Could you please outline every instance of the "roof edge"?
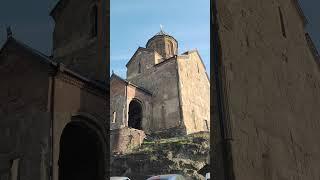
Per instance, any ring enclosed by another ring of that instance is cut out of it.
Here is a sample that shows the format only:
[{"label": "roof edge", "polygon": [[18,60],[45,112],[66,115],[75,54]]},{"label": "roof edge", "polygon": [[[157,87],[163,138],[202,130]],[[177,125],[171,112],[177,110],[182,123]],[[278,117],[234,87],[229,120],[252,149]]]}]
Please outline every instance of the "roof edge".
[{"label": "roof edge", "polygon": [[292,0],[297,10],[299,15],[301,18],[303,22],[303,25],[304,27],[309,23],[307,18],[304,13],[301,7],[299,0]]},{"label": "roof edge", "polygon": [[172,38],[175,42],[176,40],[177,45],[178,43],[178,42],[173,36],[166,34],[157,34],[155,35],[148,40],[146,44],[146,47],[148,47],[148,45],[150,42],[151,41],[156,38],[159,37],[167,37]]},{"label": "roof edge", "polygon": [[182,53],[182,55],[188,55],[192,53],[196,53],[198,56],[203,67],[204,67],[206,76],[207,76],[207,78],[209,81],[210,83],[210,79],[208,74],[207,71],[206,67],[202,58],[200,55],[199,51],[196,49],[192,49],[194,50],[185,51],[187,52]]},{"label": "roof edge", "polygon": [[[132,61],[138,52],[141,51],[156,52],[155,50],[149,48],[139,47],[135,52],[134,54],[127,63],[126,66],[127,68],[128,66]],[[160,53],[159,55],[161,56]]]},{"label": "roof edge", "polygon": [[310,33],[305,33],[305,38],[306,36],[307,43],[309,47],[309,50],[310,48],[312,54],[317,61],[319,64],[320,62],[320,58],[319,53],[316,46],[313,41],[310,35],[308,34]]},{"label": "roof edge", "polygon": [[57,66],[57,68],[60,72],[65,73],[73,77],[78,79],[79,80],[94,86],[100,89],[101,90],[105,91],[107,89],[105,84],[104,86],[104,84],[93,80],[83,76],[80,74],[76,72],[75,72],[68,68],[62,63],[58,63]]},{"label": "roof edge", "polygon": [[128,85],[130,85],[148,94],[151,96],[152,96],[152,93],[149,91],[137,85],[136,85],[133,83],[124,79],[117,75],[118,74],[113,73],[110,78],[111,81],[112,78],[116,78],[122,81]]}]

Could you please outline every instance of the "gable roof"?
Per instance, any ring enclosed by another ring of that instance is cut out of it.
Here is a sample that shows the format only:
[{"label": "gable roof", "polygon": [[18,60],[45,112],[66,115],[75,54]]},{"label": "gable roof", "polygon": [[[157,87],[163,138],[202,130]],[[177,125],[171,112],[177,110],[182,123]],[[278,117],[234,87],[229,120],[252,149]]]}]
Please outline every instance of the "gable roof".
[{"label": "gable roof", "polygon": [[0,55],[4,50],[4,49],[8,47],[8,45],[12,44],[17,45],[33,55],[39,57],[39,59],[43,62],[51,64],[55,66],[58,64],[54,62],[53,62],[50,57],[33,48],[18,40],[12,37],[9,37],[1,48],[0,51]]},{"label": "gable roof", "polygon": [[133,84],[133,83],[122,78],[114,73],[113,73],[110,78],[110,82],[112,79],[116,79],[121,81],[125,83],[126,85],[130,85],[146,93],[147,94],[152,96],[152,93],[149,91],[137,85]]},{"label": "gable roof", "polygon": [[9,44],[14,43],[14,45],[18,45],[19,46],[28,52],[35,56],[39,57],[39,60],[42,62],[47,63],[57,70],[61,72],[63,72],[68,75],[78,79],[79,80],[102,90],[106,90],[106,83],[104,82],[95,81],[85,77],[75,72],[70,69],[66,68],[63,63],[58,63],[54,61],[48,56],[18,40],[12,37],[9,37],[1,48],[0,50],[0,54],[3,52],[6,47],[8,47]]},{"label": "gable roof", "polygon": [[206,75],[208,80],[210,81],[210,79],[207,73],[206,67],[197,49],[193,50],[187,51],[181,54],[184,55],[188,55],[194,53],[196,53],[197,54],[199,58],[201,63],[203,66],[205,70]]},{"label": "gable roof", "polygon": [[[128,66],[132,61],[137,54],[138,52],[142,51],[153,52],[159,54],[154,50],[149,48],[139,47],[135,52],[133,56],[132,56],[126,65],[127,68]],[[160,53],[159,55],[161,56]]]}]

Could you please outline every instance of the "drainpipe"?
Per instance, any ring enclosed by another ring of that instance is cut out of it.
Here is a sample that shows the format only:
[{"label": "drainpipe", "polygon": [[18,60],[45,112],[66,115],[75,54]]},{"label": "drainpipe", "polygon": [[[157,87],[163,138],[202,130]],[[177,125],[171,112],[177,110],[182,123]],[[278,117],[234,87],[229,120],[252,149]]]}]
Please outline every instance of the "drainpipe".
[{"label": "drainpipe", "polygon": [[[220,134],[218,130],[213,132],[217,132],[216,136],[221,140],[216,143],[221,146],[222,164],[223,167],[217,167],[216,172],[223,171],[223,179],[228,180],[235,180],[233,165],[230,139],[228,139],[229,130],[226,125],[227,125],[227,121],[225,107],[225,98],[227,95],[223,90],[223,79],[221,71],[222,58],[219,35],[219,27],[217,15],[217,0],[213,0],[211,3],[211,15],[210,19],[213,27],[211,30],[213,35],[211,41],[211,47],[213,47],[213,55],[211,52],[211,56],[213,56],[215,83],[216,100],[218,111],[218,115],[219,117],[216,123],[220,129]],[[215,162],[211,161],[211,166],[213,166]],[[220,156],[217,153],[216,156]],[[220,158],[218,157],[212,157],[215,158]],[[211,122],[214,123],[215,120]]]},{"label": "drainpipe", "polygon": [[[49,101],[49,105],[50,121],[50,128],[51,146],[51,159],[50,166],[49,179],[53,180],[53,159],[54,155],[53,144],[54,136],[53,130],[54,112],[54,106],[55,82],[55,78],[57,71],[56,67],[50,67],[52,68],[49,73],[50,82],[49,87],[50,88],[49,90],[50,94],[48,94],[50,102]],[[52,65],[50,66],[54,66],[56,65]]]}]

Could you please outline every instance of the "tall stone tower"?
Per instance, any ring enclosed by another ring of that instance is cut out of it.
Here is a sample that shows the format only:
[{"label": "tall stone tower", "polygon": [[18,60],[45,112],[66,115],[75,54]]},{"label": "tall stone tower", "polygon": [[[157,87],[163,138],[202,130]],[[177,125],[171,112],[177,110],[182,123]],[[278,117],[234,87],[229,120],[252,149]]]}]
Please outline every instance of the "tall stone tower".
[{"label": "tall stone tower", "polygon": [[106,28],[102,28],[102,0],[82,0],[78,1],[74,0],[60,0],[50,14],[53,18],[55,22],[55,26],[53,34],[53,59],[66,65],[67,67],[80,74],[95,80],[103,81],[106,77],[106,59],[101,58],[101,41],[102,29],[108,29]]}]

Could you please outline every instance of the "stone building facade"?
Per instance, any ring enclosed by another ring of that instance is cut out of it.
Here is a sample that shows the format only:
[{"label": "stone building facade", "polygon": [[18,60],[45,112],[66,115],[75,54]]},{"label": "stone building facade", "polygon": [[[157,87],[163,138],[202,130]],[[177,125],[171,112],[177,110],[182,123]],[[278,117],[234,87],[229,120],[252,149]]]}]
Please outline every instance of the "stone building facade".
[{"label": "stone building facade", "polygon": [[[307,21],[301,9],[297,0],[275,0],[265,1],[261,0],[233,1],[217,0],[217,21],[219,28],[218,34],[220,41],[215,43],[220,43],[220,56],[217,60],[222,82],[222,96],[224,108],[225,136],[222,140],[230,151],[227,158],[226,166],[229,178],[238,180],[255,179],[302,179],[315,180],[320,178],[319,164],[320,150],[320,144],[317,140],[320,136],[319,130],[320,126],[320,84],[319,57],[309,38],[305,36],[305,28]],[[215,175],[224,174],[222,169]],[[216,179],[225,179],[222,175]]]},{"label": "stone building facade", "polygon": [[203,131],[209,131],[210,127],[210,84],[206,69],[200,56],[197,50],[189,51],[178,56],[178,43],[176,39],[161,31],[147,41],[146,48],[139,47],[127,64],[127,78],[123,79],[113,73],[110,82],[110,100],[111,104],[110,109],[110,117],[111,129],[118,129],[126,127],[142,130],[146,133],[150,133],[158,131],[162,131],[174,128],[178,131],[180,130],[187,134]]},{"label": "stone building facade", "polygon": [[2,87],[0,91],[0,180],[27,180],[96,179],[105,180],[108,149],[107,131],[109,127],[106,120],[108,111],[106,79],[106,67],[107,59],[102,59],[101,52],[105,47],[102,42],[102,11],[106,10],[102,6],[102,0],[83,1],[73,0],[60,0],[50,14],[55,21],[55,27],[53,35],[53,54],[49,56],[43,54],[16,39],[9,28],[7,32],[7,40],[0,50],[0,70]]}]

